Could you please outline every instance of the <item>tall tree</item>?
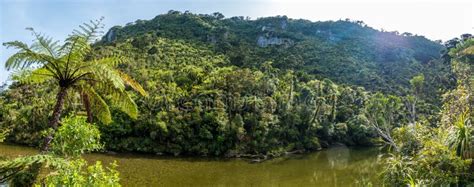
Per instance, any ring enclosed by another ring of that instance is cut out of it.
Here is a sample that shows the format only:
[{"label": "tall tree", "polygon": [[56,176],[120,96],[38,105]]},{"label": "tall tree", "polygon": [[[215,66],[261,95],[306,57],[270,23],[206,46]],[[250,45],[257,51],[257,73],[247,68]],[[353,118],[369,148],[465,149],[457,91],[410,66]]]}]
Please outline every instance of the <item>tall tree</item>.
[{"label": "tall tree", "polygon": [[370,98],[366,106],[365,111],[369,124],[374,128],[382,139],[391,146],[398,152],[399,148],[395,142],[392,133],[393,128],[398,126],[404,122],[399,119],[404,117],[400,117],[402,108],[401,98],[391,95],[386,96],[380,93],[376,93]]},{"label": "tall tree", "polygon": [[28,82],[37,82],[53,81],[59,90],[56,97],[56,101],[50,121],[49,126],[53,131],[48,134],[44,139],[41,149],[42,152],[47,152],[60,119],[66,97],[71,92],[77,93],[81,96],[85,109],[88,114],[88,121],[92,121],[93,113],[97,119],[106,124],[112,121],[109,107],[104,96],[109,96],[109,102],[117,106],[131,117],[135,119],[138,115],[138,110],[136,105],[125,89],[127,85],[146,97],[146,91],[128,75],[115,68],[115,66],[126,62],[128,58],[115,54],[109,54],[105,56],[96,58],[92,54],[93,50],[91,44],[99,33],[102,26],[101,19],[82,24],[79,30],[74,30],[72,34],[66,39],[63,45],[59,45],[59,41],[54,41],[50,38],[36,32],[31,28],[26,29],[31,31],[35,39],[32,45],[29,46],[23,42],[17,41],[7,42],[2,44],[8,48],[16,48],[18,51],[7,59],[5,66],[7,70],[14,69],[28,69],[27,73],[22,76],[22,80]]},{"label": "tall tree", "polygon": [[409,81],[411,86],[412,92],[412,94],[407,96],[406,98],[406,102],[407,110],[409,114],[409,121],[412,125],[416,122],[417,118],[417,111],[416,109],[418,101],[421,99],[421,95],[423,91],[423,87],[424,81],[425,79],[423,74],[421,74],[414,77]]}]

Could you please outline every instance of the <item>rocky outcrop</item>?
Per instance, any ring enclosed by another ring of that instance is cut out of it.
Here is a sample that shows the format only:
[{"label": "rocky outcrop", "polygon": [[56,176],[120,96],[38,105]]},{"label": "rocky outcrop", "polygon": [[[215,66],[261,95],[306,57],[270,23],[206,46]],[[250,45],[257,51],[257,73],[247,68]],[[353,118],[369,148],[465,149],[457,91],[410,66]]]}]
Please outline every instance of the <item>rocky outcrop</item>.
[{"label": "rocky outcrop", "polygon": [[116,31],[121,28],[117,26],[116,27],[112,27],[106,34],[103,38],[104,41],[108,43],[115,41],[117,37],[116,36]]},{"label": "rocky outcrop", "polygon": [[260,47],[266,47],[270,45],[284,45],[287,47],[293,45],[293,40],[285,38],[273,37],[271,37],[259,36],[257,40],[257,45]]},{"label": "rocky outcrop", "polygon": [[287,19],[283,19],[282,21],[281,19],[280,28],[284,30],[285,29],[287,28],[287,23],[288,23]]}]

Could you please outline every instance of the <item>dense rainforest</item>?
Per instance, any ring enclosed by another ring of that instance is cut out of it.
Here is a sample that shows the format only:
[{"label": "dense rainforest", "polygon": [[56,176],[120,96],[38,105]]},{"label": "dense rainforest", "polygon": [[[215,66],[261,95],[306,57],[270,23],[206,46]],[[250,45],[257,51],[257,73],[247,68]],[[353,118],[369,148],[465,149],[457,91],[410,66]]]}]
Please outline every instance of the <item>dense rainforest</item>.
[{"label": "dense rainforest", "polygon": [[[30,47],[18,41],[4,43],[20,51],[6,61],[6,68],[22,69],[11,75],[12,84],[0,88],[0,128],[7,130],[0,134],[5,141],[36,146],[40,144],[42,152],[49,152],[66,158],[79,156],[83,153],[100,150],[179,155],[249,157],[258,161],[294,152],[314,151],[340,144],[355,146],[389,145],[389,155],[383,158],[386,165],[383,174],[384,182],[397,185],[412,185],[467,184],[472,181],[472,128],[473,84],[472,65],[474,52],[472,35],[466,34],[442,44],[414,34],[380,31],[372,28],[359,21],[344,20],[319,22],[288,18],[284,16],[250,19],[242,17],[225,18],[221,13],[206,15],[170,11],[151,20],[138,20],[125,26],[113,26],[100,40],[92,41],[100,26],[99,21],[86,24],[69,36],[61,48],[49,38],[30,29],[38,41]],[[0,163],[6,170],[0,170],[0,176],[24,170],[18,166],[27,163],[64,163],[68,162],[49,155],[41,154],[29,159]],[[100,181],[109,181],[111,185],[118,183],[118,175],[113,168],[104,174],[99,163],[89,167],[90,174],[104,176],[90,183],[105,185]],[[84,159],[72,162],[75,168],[52,165],[63,172],[59,176],[47,179],[46,183],[58,184],[72,172],[86,165]],[[25,68],[36,62],[43,65],[39,68]]]},{"label": "dense rainforest", "polygon": [[[149,93],[149,98],[131,94],[141,112],[137,120],[133,119],[112,107],[113,123],[99,126],[107,149],[117,151],[135,151],[153,153],[236,156],[241,154],[278,155],[288,151],[316,150],[337,143],[352,145],[371,145],[377,142],[377,133],[370,124],[377,116],[367,116],[367,109],[388,97],[396,106],[394,117],[386,123],[401,123],[423,119],[435,124],[440,107],[440,95],[456,83],[449,66],[440,56],[446,49],[443,45],[409,33],[386,32],[373,29],[361,22],[346,20],[319,22],[290,19],[284,16],[262,18],[252,20],[241,17],[224,18],[222,14],[201,15],[172,11],[148,21],[138,20],[123,27],[113,27],[97,42],[93,45],[94,51],[90,58],[98,57],[113,53],[132,58],[127,64],[120,64],[119,68],[141,83]],[[39,142],[41,130],[46,129],[55,96],[47,93],[56,91],[45,82],[37,84],[29,84],[24,81],[16,81],[1,93],[0,101],[3,106],[0,113],[1,126],[13,129],[8,141],[33,145]],[[67,98],[66,109],[68,113],[85,111],[78,96]],[[418,85],[411,84],[410,80],[417,76],[425,82]],[[410,110],[416,99],[417,111]],[[20,72],[12,77],[22,76]]]}]

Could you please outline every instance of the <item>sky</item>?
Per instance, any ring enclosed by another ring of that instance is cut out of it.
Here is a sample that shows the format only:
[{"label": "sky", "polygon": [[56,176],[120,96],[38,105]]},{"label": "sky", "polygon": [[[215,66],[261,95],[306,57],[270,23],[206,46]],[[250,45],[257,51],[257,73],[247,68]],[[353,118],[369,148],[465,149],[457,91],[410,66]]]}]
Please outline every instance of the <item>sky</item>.
[{"label": "sky", "polygon": [[[138,19],[147,20],[171,10],[184,11],[188,10],[193,13],[205,13],[222,12],[226,17],[239,16],[248,16],[254,19],[268,16],[285,15],[291,18],[301,18],[313,21],[338,20],[348,18],[352,20],[361,20],[373,28],[389,31],[409,32],[414,34],[423,35],[432,40],[441,40],[445,41],[465,33],[474,34],[474,1],[470,0],[253,0],[122,0],[0,0],[0,43],[17,40],[31,44],[33,37],[25,28],[32,26],[35,30],[62,41],[74,29],[80,24],[89,20],[105,17],[104,22],[105,26],[104,33],[109,28],[116,25],[124,25]],[[16,51],[0,45],[0,84],[6,81],[10,73],[4,69],[4,61]]]}]

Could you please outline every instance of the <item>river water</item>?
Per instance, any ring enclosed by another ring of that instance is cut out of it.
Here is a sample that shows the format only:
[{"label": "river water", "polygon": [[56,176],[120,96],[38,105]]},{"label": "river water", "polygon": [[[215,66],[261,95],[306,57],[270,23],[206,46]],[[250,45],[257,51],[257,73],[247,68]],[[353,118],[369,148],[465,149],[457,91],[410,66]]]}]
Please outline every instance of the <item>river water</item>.
[{"label": "river water", "polygon": [[[105,163],[118,162],[122,186],[313,186],[330,187],[339,186],[343,187],[352,186],[366,186],[369,182],[378,187],[379,165],[377,159],[380,152],[377,148],[353,148],[341,146],[312,153],[287,156],[259,163],[251,163],[245,160],[239,159],[208,158],[194,157],[174,157],[134,154],[118,154],[114,155],[104,154],[88,154],[83,157],[89,161],[101,161]],[[35,149],[21,146],[0,144],[0,156],[13,158],[18,156],[38,153]]]}]

